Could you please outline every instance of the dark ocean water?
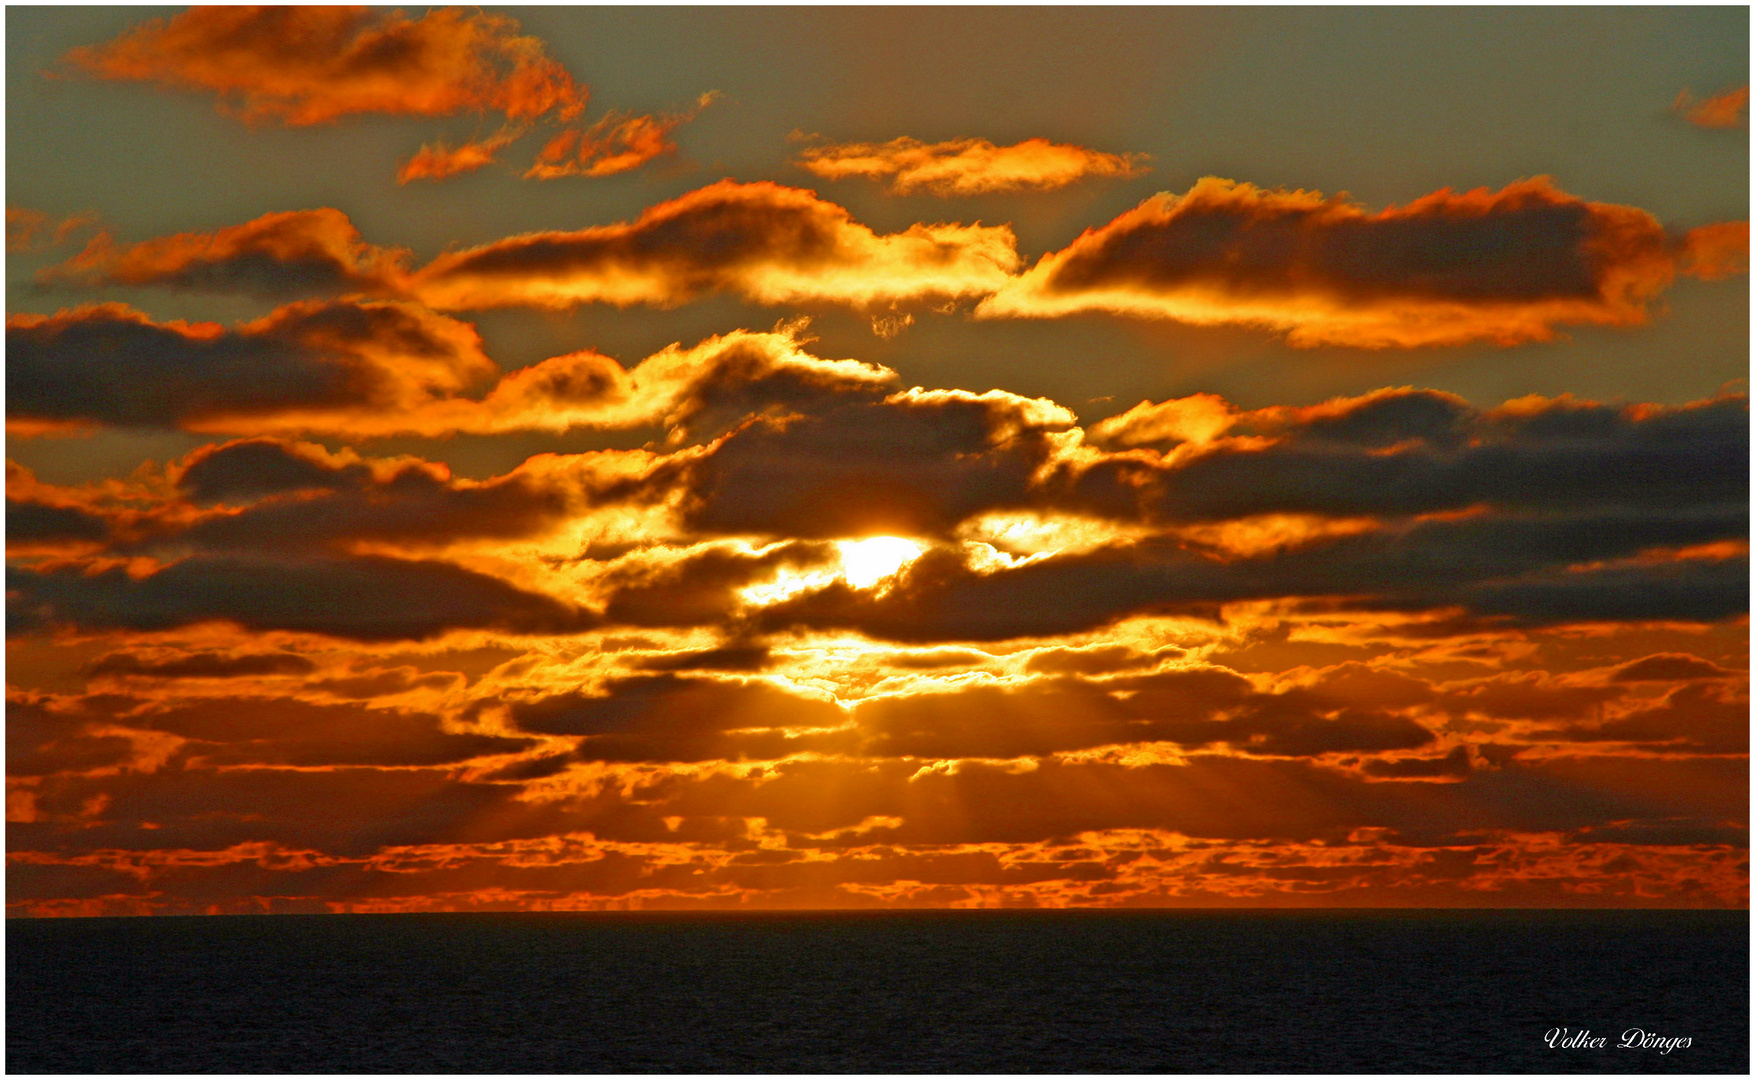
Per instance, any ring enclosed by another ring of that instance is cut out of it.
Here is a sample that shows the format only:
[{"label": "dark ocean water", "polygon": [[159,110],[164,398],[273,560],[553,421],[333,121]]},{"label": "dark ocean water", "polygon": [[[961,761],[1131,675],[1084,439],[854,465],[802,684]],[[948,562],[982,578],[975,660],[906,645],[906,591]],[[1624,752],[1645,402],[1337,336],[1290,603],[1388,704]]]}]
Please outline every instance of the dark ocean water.
[{"label": "dark ocean water", "polygon": [[[1749,1062],[1748,912],[1323,911],[1317,912],[971,912],[791,914],[478,914],[11,920],[7,924],[7,1071],[12,1072],[948,1072],[1748,1072]],[[1617,1047],[1629,1027],[1693,1041],[1669,1054]],[[1543,1035],[1556,1026],[1610,1037],[1604,1049],[1549,1049]]]}]

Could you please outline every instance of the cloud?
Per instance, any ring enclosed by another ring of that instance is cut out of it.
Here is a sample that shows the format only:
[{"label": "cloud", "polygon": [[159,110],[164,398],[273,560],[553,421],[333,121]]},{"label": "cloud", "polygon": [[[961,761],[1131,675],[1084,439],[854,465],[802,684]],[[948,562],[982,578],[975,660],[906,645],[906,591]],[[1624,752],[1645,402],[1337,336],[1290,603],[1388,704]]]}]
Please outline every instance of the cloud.
[{"label": "cloud", "polygon": [[45,283],[90,287],[103,285],[159,286],[219,293],[241,292],[274,297],[329,295],[345,293],[394,294],[406,276],[409,252],[366,244],[345,213],[331,208],[266,214],[247,223],[207,233],[183,233],[120,247],[106,234],[100,234],[83,251],[66,262],[42,271],[37,278]]},{"label": "cloud", "polygon": [[[805,352],[802,321],[768,332],[733,331],[687,347],[673,345],[629,368],[588,349],[503,373],[483,394],[480,386],[500,370],[484,353],[472,327],[408,303],[349,302],[289,304],[262,320],[225,331],[213,324],[157,323],[121,305],[77,309],[52,316],[14,316],[9,329],[13,423],[33,419],[179,427],[209,432],[333,433],[357,437],[615,429],[663,426],[674,443],[711,439],[756,415],[818,409],[832,400],[869,398],[892,389],[897,377],[889,369],[857,361],[821,359]],[[101,364],[93,345],[109,351]]]},{"label": "cloud", "polygon": [[[822,565],[832,558],[829,545],[793,542],[750,553],[735,546],[704,546],[671,561],[624,560],[607,571],[600,583],[607,593],[604,608],[607,618],[624,625],[665,627],[718,625],[727,621],[741,604],[740,591],[783,572],[793,572]],[[663,668],[663,661],[642,666]]]},{"label": "cloud", "polygon": [[1004,191],[1054,189],[1096,176],[1131,178],[1147,173],[1145,154],[1110,154],[1035,137],[1004,148],[984,139],[967,138],[929,144],[906,136],[883,143],[831,144],[811,147],[801,152],[800,166],[830,181],[856,175],[888,181],[891,193],[906,195],[923,188],[940,196],[965,196]]},{"label": "cloud", "polygon": [[1730,89],[1704,99],[1695,99],[1688,90],[1680,91],[1671,108],[1684,117],[1688,122],[1700,127],[1722,129],[1741,127],[1745,121],[1744,114],[1749,98],[1749,88],[1746,84],[1740,87]]},{"label": "cloud", "polygon": [[1473,770],[1467,746],[1459,746],[1440,758],[1401,758],[1390,760],[1373,760],[1366,763],[1364,769],[1367,775],[1389,779],[1430,779],[1439,778],[1466,779]]},{"label": "cloud", "polygon": [[1437,521],[1316,540],[1290,549],[1241,558],[1164,539],[1114,543],[1088,552],[1058,554],[1001,567],[976,563],[957,550],[934,549],[908,565],[887,590],[862,590],[837,581],[800,591],[750,613],[750,624],[762,630],[856,631],[876,639],[901,642],[996,641],[1090,632],[1127,617],[1171,614],[1216,619],[1225,603],[1292,597],[1329,598],[1362,610],[1421,611],[1460,609],[1490,624],[1535,626],[1571,622],[1666,620],[1708,622],[1733,617],[1746,608],[1747,551],[1709,559],[1638,559],[1653,548],[1740,539],[1748,528],[1745,506],[1715,512],[1579,514],[1552,519],[1516,516]]},{"label": "cloud", "polygon": [[[1416,722],[1380,711],[1341,707],[1300,689],[1270,695],[1257,692],[1247,680],[1223,668],[1192,668],[1129,678],[1112,686],[1068,677],[1008,687],[992,686],[871,699],[854,711],[865,740],[860,749],[869,756],[939,759],[1036,757],[1107,745],[1170,742],[1190,750],[1223,743],[1244,754],[1305,757],[1329,753],[1415,749],[1433,742],[1433,735]],[[1126,690],[1125,698],[1112,697],[1111,689]]]},{"label": "cloud", "polygon": [[647,209],[635,222],[567,232],[533,233],[438,257],[416,275],[413,291],[430,305],[444,309],[521,305],[563,307],[586,303],[676,305],[708,293],[729,292],[761,304],[820,302],[865,306],[909,300],[952,299],[985,295],[1000,287],[1017,265],[1015,237],[1007,226],[918,225],[884,236],[853,220],[848,211],[807,191],[764,182],[744,184],[726,180]]},{"label": "cloud", "polygon": [[418,179],[436,180],[478,169],[492,163],[499,152],[522,136],[526,129],[522,126],[509,124],[486,139],[469,141],[453,148],[442,141],[422,145],[418,152],[398,168],[397,180],[400,185]]},{"label": "cloud", "polygon": [[[474,482],[417,459],[373,459],[262,437],[201,449],[166,474],[181,499],[123,511],[41,484],[14,500],[64,510],[25,519],[48,542],[61,538],[170,561],[194,550],[207,559],[299,552],[460,555],[459,543],[541,542],[554,559],[571,559],[575,542],[598,568],[576,586],[530,569],[515,588],[560,592],[575,607],[587,593],[608,621],[655,627],[719,627],[724,633],[853,630],[883,640],[917,643],[1003,640],[1090,631],[1128,617],[1164,612],[1213,618],[1225,604],[1296,597],[1391,611],[1451,610],[1494,626],[1661,619],[1715,621],[1740,611],[1747,536],[1747,400],[1732,395],[1673,409],[1530,398],[1482,411],[1450,395],[1401,388],[1305,407],[1241,411],[1216,398],[1142,405],[1093,428],[1093,445],[1056,404],[997,392],[891,391],[886,371],[801,355],[789,334],[741,336],[663,355],[625,374],[644,415],[705,443],[672,449],[539,457],[504,476]],[[879,582],[848,581],[827,541],[883,534],[912,537],[922,554]],[[1066,515],[1090,536],[1016,549],[992,520],[1015,515]],[[673,546],[593,551],[593,543],[672,536]],[[513,564],[471,564],[504,575]]]},{"label": "cloud", "polygon": [[510,715],[519,730],[542,734],[583,736],[576,756],[589,761],[701,761],[743,756],[760,759],[847,742],[829,733],[846,725],[846,715],[833,704],[784,692],[762,682],[735,682],[661,673],[618,680],[602,696],[573,693],[510,706]]},{"label": "cloud", "polygon": [[[102,819],[83,822],[82,848],[146,854],[161,850],[199,865],[202,856],[242,843],[271,848],[281,845],[329,859],[364,858],[390,846],[464,841],[489,830],[502,839],[555,831],[560,817],[545,808],[519,809],[513,787],[457,781],[454,768],[342,767],[308,769],[260,768],[221,770],[201,767],[126,774],[110,780],[69,780],[44,789],[41,802],[54,809],[70,801],[75,807],[98,791],[111,798]],[[56,822],[28,823],[33,840],[59,846]],[[142,820],[160,826],[143,837]]]},{"label": "cloud", "polygon": [[7,498],[6,503],[6,536],[8,545],[63,541],[102,541],[109,536],[108,524],[103,518],[76,506],[51,504]]},{"label": "cloud", "polygon": [[[1635,326],[1649,321],[1651,303],[1679,273],[1720,268],[1671,238],[1653,217],[1637,208],[1582,201],[1541,178],[1458,194],[1447,189],[1374,214],[1345,199],[1304,191],[1267,190],[1209,176],[1182,195],[1160,194],[1043,259],[977,307],[981,317],[1056,317],[1084,311],[1102,311],[1204,325],[1245,324],[1277,330],[1296,346],[1414,347],[1483,341],[1505,345],[1552,339],[1563,325]],[[1695,245],[1715,248],[1723,234],[1713,231]]]},{"label": "cloud", "polygon": [[233,504],[196,519],[173,510],[149,541],[217,550],[245,551],[338,549],[355,540],[391,541],[406,547],[443,547],[463,537],[520,538],[543,534],[584,509],[593,493],[591,458],[538,458],[505,475],[485,481],[454,480],[445,466],[410,458],[367,460],[353,453],[330,454],[318,445],[255,439],[205,447],[191,454],[176,474],[177,486],[196,502]]},{"label": "cloud", "polygon": [[1749,222],[1731,222],[1703,226],[1689,231],[1683,238],[1682,255],[1685,273],[1703,280],[1718,280],[1728,276],[1748,273],[1749,235]]},{"label": "cloud", "polygon": [[1572,725],[1554,734],[1562,738],[1583,741],[1621,741],[1647,744],[1654,747],[1714,754],[1747,754],[1749,750],[1749,699],[1746,687],[1729,688],[1706,682],[1689,682],[1671,691],[1660,703],[1591,725]]},{"label": "cloud", "polygon": [[189,653],[161,659],[123,652],[106,655],[89,666],[85,672],[92,676],[118,676],[155,679],[216,678],[222,679],[274,675],[305,675],[315,671],[315,665],[308,658],[292,653],[256,653],[235,655],[211,652]]},{"label": "cloud", "polygon": [[720,95],[716,90],[701,95],[693,107],[683,112],[656,116],[611,111],[587,129],[565,129],[544,145],[525,177],[545,180],[568,176],[602,177],[634,170],[661,156],[676,153],[677,145],[668,137],[676,128],[691,121]]},{"label": "cloud", "polygon": [[[1015,237],[1008,226],[916,224],[898,233],[880,235],[809,190],[725,180],[646,209],[634,222],[513,237],[438,257],[419,271],[408,270],[408,252],[365,243],[344,213],[330,208],[269,215],[212,233],[188,233],[121,247],[102,234],[75,258],[39,273],[49,283],[153,285],[277,296],[350,293],[410,298],[444,310],[514,306],[565,307],[589,303],[670,307],[722,292],[761,304],[838,304],[866,310],[879,336],[892,336],[915,318],[896,304],[977,299],[977,317],[1054,317],[1095,310],[1203,324],[1250,324],[1284,332],[1293,344],[1412,347],[1484,340],[1506,345],[1552,338],[1566,324],[1639,326],[1678,274],[1713,280],[1747,271],[1747,222],[1716,222],[1673,237],[1641,209],[1580,201],[1539,177],[1498,191],[1442,192],[1374,215],[1345,200],[1207,178],[1182,196],[1158,195],[1021,273]],[[481,144],[455,151],[432,147],[420,169],[486,160]]]},{"label": "cloud", "polygon": [[1686,653],[1662,653],[1645,657],[1617,669],[1612,677],[1616,682],[1666,681],[1729,678],[1745,673],[1734,671]]},{"label": "cloud", "polygon": [[823,539],[889,533],[918,536],[946,535],[962,520],[984,510],[1026,506],[1034,503],[1033,476],[1054,456],[1054,435],[1072,428],[1073,415],[1052,402],[993,391],[980,395],[959,391],[923,391],[916,389],[877,400],[850,395],[800,416],[742,426],[689,465],[685,519],[693,529],[717,533],[760,534]]},{"label": "cloud", "polygon": [[95,224],[97,215],[89,213],[73,215],[56,222],[46,213],[25,207],[9,206],[6,212],[6,250],[10,253],[32,253],[47,250],[64,242],[79,229]]},{"label": "cloud", "polygon": [[7,318],[7,417],[51,421],[86,421],[127,426],[234,426],[258,417],[368,408],[409,409],[436,395],[452,395],[496,373],[472,327],[406,302],[300,302],[229,330],[212,323],[159,322],[122,304],[108,304],[63,310],[51,316],[17,315]]},{"label": "cloud", "polygon": [[563,431],[579,427],[630,428],[654,425],[666,427],[673,442],[714,438],[756,414],[810,411],[839,396],[862,397],[889,388],[897,377],[888,369],[858,361],[820,359],[803,350],[802,323],[765,333],[738,331],[713,337],[688,348],[674,344],[627,370],[610,358],[588,351],[557,356],[507,373],[480,399],[457,397],[434,401],[403,413],[362,413],[325,420],[335,430],[362,434],[483,432],[527,430]]},{"label": "cloud", "polygon": [[192,556],[136,579],[121,568],[92,572],[8,568],[8,619],[13,632],[57,625],[154,631],[215,621],[228,621],[248,630],[288,630],[365,641],[429,638],[452,628],[492,628],[514,633],[568,633],[591,627],[597,618],[556,599],[521,590],[496,578],[439,561],[393,559],[384,556],[326,557]]},{"label": "cloud", "polygon": [[441,116],[468,110],[493,110],[520,121],[552,112],[567,120],[584,108],[586,93],[534,38],[517,35],[518,23],[503,16],[456,8],[434,9],[420,16],[348,7],[195,7],[173,17],[148,21],[103,45],[73,49],[66,59],[101,78],[145,81],[218,95],[221,109],[251,123],[273,120],[292,125],[319,124],[352,114],[377,113]]},{"label": "cloud", "polygon": [[1274,408],[1244,414],[1211,395],[1195,399],[1201,418],[1198,439],[1184,439],[1190,399],[1142,405],[1092,427],[1094,436],[1122,447],[1157,444],[1181,448],[1160,456],[1124,451],[1065,465],[1069,504],[1107,515],[1167,522],[1236,519],[1265,514],[1418,515],[1483,506],[1529,511],[1637,506],[1651,508],[1736,504],[1747,497],[1747,397],[1728,395],[1677,407],[1617,407],[1563,397],[1517,399],[1492,410],[1478,410],[1450,394],[1393,388],[1304,408]]},{"label": "cloud", "polygon": [[725,672],[759,672],[774,665],[770,648],[765,645],[727,645],[716,648],[692,652],[670,653],[641,661],[638,666],[641,670],[659,672],[718,671]]},{"label": "cloud", "polygon": [[[661,675],[505,704],[546,739],[580,740],[577,755],[542,754],[468,782],[451,770],[418,767],[513,750],[517,737],[460,733],[426,713],[267,699],[255,714],[227,701],[141,703],[100,699],[13,702],[9,762],[33,767],[12,824],[17,908],[76,896],[90,874],[104,869],[103,896],[170,912],[262,895],[299,903],[445,909],[494,902],[583,906],[703,902],[718,894],[750,907],[800,902],[972,902],[1256,904],[1321,897],[1567,903],[1611,893],[1734,904],[1747,831],[1727,827],[1747,793],[1743,760],[1585,756],[1499,765],[1382,716],[1368,724],[1313,688],[1264,693],[1231,672],[1199,668],[1126,682],[1127,696],[1063,679],[1006,692],[982,687],[962,702],[1001,710],[955,709],[956,693],[878,699],[851,711],[764,685]],[[1047,755],[1033,761],[914,761],[847,755],[846,715],[888,749],[955,740],[991,749],[1104,735],[1103,726],[1178,725],[1196,742],[1223,732],[1252,747],[1241,754],[1197,752],[1174,764]],[[84,761],[126,761],[129,736],[98,745],[105,723],[132,709],[147,736],[178,740],[177,767],[80,775]],[[818,747],[837,752],[757,765],[696,768],[697,755]],[[1303,758],[1423,739],[1421,757],[1387,749],[1356,771]],[[601,782],[540,796],[567,768],[600,770]]]},{"label": "cloud", "polygon": [[346,705],[318,705],[288,698],[253,699],[242,712],[236,701],[224,699],[175,703],[130,714],[127,721],[131,726],[174,734],[187,741],[180,749],[184,769],[197,762],[202,765],[366,766],[395,767],[444,765],[484,756],[516,753],[536,746],[536,740],[445,730],[438,716],[414,711]]}]

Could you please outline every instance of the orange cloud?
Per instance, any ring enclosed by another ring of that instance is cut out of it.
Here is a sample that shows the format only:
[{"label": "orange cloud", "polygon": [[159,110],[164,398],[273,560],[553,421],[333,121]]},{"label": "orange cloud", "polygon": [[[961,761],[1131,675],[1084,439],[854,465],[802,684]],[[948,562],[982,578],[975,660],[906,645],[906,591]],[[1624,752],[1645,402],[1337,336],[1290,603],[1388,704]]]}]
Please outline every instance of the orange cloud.
[{"label": "orange cloud", "polygon": [[400,185],[416,179],[440,179],[481,168],[493,162],[498,152],[522,136],[525,128],[509,125],[487,139],[467,142],[453,149],[443,142],[423,144],[419,151],[399,168],[397,179]]},{"label": "orange cloud", "polygon": [[1744,114],[1749,98],[1749,85],[1741,86],[1704,99],[1695,99],[1688,90],[1681,91],[1671,107],[1689,122],[1699,127],[1727,129],[1741,126],[1745,121]]},{"label": "orange cloud", "polygon": [[407,251],[366,244],[345,213],[329,208],[267,214],[244,224],[223,228],[211,233],[183,233],[118,247],[107,233],[98,235],[79,255],[38,275],[48,283],[83,285],[155,285],[220,292],[241,291],[272,295],[393,292],[406,277]]},{"label": "orange cloud", "polygon": [[989,294],[1006,282],[1018,264],[1015,238],[1009,227],[917,224],[899,233],[881,235],[854,220],[847,210],[804,190],[764,182],[745,184],[726,180],[647,209],[635,222],[567,232],[533,233],[442,256],[417,273],[412,290],[432,306],[449,309],[521,305],[562,307],[585,303],[675,305],[707,292],[731,292],[765,304],[819,301],[867,306],[904,300],[962,298]]},{"label": "orange cloud", "polygon": [[81,228],[95,223],[97,216],[89,213],[73,215],[56,222],[44,212],[22,207],[8,207],[6,213],[6,250],[11,253],[41,251],[61,244],[74,232]]},{"label": "orange cloud", "polygon": [[1137,177],[1149,171],[1144,153],[1112,154],[1035,137],[1004,148],[984,139],[968,138],[930,144],[902,136],[885,143],[832,144],[804,149],[798,164],[815,174],[831,180],[860,175],[876,180],[888,179],[891,192],[906,195],[923,188],[941,196],[963,196],[1015,190],[1051,190],[1091,177]]},{"label": "orange cloud", "polygon": [[551,179],[567,176],[606,176],[634,170],[662,155],[674,153],[678,147],[668,136],[674,129],[692,120],[719,96],[716,90],[702,94],[694,107],[684,112],[659,116],[611,112],[585,130],[568,129],[556,136],[539,151],[536,161],[526,174],[526,178]]},{"label": "orange cloud", "polygon": [[1749,222],[1729,222],[1703,226],[1689,231],[1684,237],[1682,250],[1683,272],[1704,280],[1716,280],[1736,274],[1748,273]]},{"label": "orange cloud", "polygon": [[1680,273],[1717,270],[1720,264],[1691,254],[1689,246],[1715,253],[1724,246],[1722,231],[1678,245],[1649,214],[1637,208],[1581,201],[1540,178],[1514,183],[1499,191],[1441,192],[1373,214],[1345,199],[1205,178],[1183,195],[1160,194],[1043,259],[977,307],[980,317],[1052,317],[1093,310],[1200,324],[1246,324],[1280,330],[1297,346],[1413,347],[1483,341],[1504,344],[1548,340],[1565,324],[1632,326],[1648,321],[1650,303]]},{"label": "orange cloud", "polygon": [[154,19],[103,45],[73,49],[66,58],[91,73],[109,79],[146,81],[218,94],[221,108],[251,123],[274,119],[292,125],[318,124],[356,113],[446,115],[466,110],[492,110],[523,121],[551,112],[568,120],[584,107],[587,91],[545,52],[539,39],[517,35],[518,23],[503,16],[456,8],[436,9],[418,17],[360,7],[195,7],[168,19]]}]

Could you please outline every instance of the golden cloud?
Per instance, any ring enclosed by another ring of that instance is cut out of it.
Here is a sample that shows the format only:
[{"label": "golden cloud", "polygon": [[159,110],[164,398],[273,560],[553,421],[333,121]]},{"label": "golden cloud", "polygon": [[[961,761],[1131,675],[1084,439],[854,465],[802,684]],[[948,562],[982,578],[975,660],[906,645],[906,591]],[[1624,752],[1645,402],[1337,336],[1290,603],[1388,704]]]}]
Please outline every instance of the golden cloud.
[{"label": "golden cloud", "polygon": [[930,144],[904,136],[885,143],[831,144],[811,147],[800,153],[800,166],[829,181],[857,175],[877,180],[887,180],[892,193],[906,195],[923,188],[940,196],[964,196],[1006,191],[1057,189],[1090,177],[1132,178],[1148,172],[1146,154],[1111,154],[1035,137],[1004,148],[984,139],[968,138]]},{"label": "golden cloud", "polygon": [[807,191],[764,182],[745,184],[726,180],[647,209],[635,222],[567,232],[533,233],[438,257],[416,275],[412,288],[427,304],[444,309],[521,305],[563,307],[586,303],[676,305],[706,293],[730,292],[764,304],[816,301],[869,306],[906,300],[953,299],[986,295],[1001,287],[1018,265],[1015,238],[1007,226],[919,225],[884,236],[853,220],[850,212]]}]

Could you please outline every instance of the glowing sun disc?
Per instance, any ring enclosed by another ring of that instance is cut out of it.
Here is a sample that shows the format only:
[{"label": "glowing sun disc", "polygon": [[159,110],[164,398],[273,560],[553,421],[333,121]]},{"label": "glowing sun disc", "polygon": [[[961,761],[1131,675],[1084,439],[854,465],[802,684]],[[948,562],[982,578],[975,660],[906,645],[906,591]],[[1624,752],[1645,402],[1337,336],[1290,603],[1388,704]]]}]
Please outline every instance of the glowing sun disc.
[{"label": "glowing sun disc", "polygon": [[848,583],[857,588],[866,588],[895,573],[922,553],[923,547],[911,541],[893,536],[879,536],[857,541],[838,541],[843,573]]}]

